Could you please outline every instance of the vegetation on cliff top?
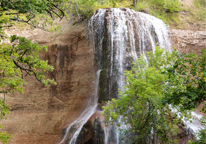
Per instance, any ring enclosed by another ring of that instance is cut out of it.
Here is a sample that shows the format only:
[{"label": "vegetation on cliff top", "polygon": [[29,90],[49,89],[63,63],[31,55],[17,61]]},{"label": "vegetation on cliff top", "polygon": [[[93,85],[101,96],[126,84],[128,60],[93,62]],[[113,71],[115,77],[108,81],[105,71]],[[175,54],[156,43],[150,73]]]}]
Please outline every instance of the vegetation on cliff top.
[{"label": "vegetation on cliff top", "polygon": [[68,6],[70,6],[69,11],[69,12],[78,16],[79,17],[85,17],[90,18],[96,10],[100,8],[127,7],[136,11],[139,11],[147,13],[157,17],[163,20],[164,22],[172,27],[180,28],[184,29],[185,28],[192,23],[196,23],[196,28],[200,24],[206,22],[206,11],[205,0],[199,0],[185,1],[181,2],[178,0],[71,0]]}]

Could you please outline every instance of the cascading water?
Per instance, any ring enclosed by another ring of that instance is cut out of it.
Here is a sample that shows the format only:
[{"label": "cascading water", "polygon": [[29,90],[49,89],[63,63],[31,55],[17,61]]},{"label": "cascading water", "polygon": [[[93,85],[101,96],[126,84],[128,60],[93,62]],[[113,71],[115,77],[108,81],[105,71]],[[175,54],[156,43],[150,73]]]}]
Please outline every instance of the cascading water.
[{"label": "cascading water", "polygon": [[[87,104],[86,108],[76,120],[72,123],[71,123],[69,127],[67,128],[66,133],[62,140],[59,144],[67,143],[69,144],[75,144],[78,136],[82,128],[87,121],[92,115],[96,110],[97,104],[98,97],[97,99],[98,92],[98,88],[96,88],[98,86],[99,80],[99,75],[101,70],[98,70],[96,76],[95,84],[94,82],[95,89]],[[74,129],[76,130],[74,134],[73,134],[71,138],[70,136],[70,132],[73,133],[70,131],[74,131]],[[69,143],[68,142],[69,139]]]},{"label": "cascading water", "polygon": [[[127,8],[114,8],[110,9],[101,9],[97,10],[90,20],[88,26],[88,38],[91,42],[95,50],[95,61],[98,73],[97,76],[95,92],[96,97],[92,97],[89,102],[87,107],[77,120],[74,121],[67,129],[66,134],[61,142],[61,143],[65,143],[66,139],[68,139],[72,127],[76,127],[76,132],[71,136],[69,144],[75,144],[78,136],[83,126],[88,120],[95,111],[97,104],[97,100],[98,98],[98,103],[104,104],[104,102],[112,99],[113,98],[119,98],[118,90],[123,91],[125,83],[124,80],[124,70],[131,70],[131,63],[137,59],[141,54],[145,54],[145,60],[147,61],[146,51],[155,51],[156,44],[157,45],[170,52],[171,50],[171,46],[169,38],[168,29],[162,20],[141,12],[136,12]],[[121,135],[118,130],[116,125],[104,128],[104,134],[105,138],[104,141],[98,142],[98,144],[102,143],[107,144],[113,143],[117,144],[121,143]],[[120,124],[122,129],[126,129],[125,125],[121,124],[121,119],[117,120]],[[100,95],[97,97],[97,92]],[[95,133],[94,137],[97,135]]]},{"label": "cascading water", "polygon": [[[202,115],[200,115],[195,112],[191,112],[191,114],[192,118],[188,119],[184,117],[183,116],[182,120],[187,127],[186,132],[188,136],[192,139],[192,135],[196,133],[201,129],[204,129],[204,125],[203,127],[200,120],[202,117]],[[180,112],[177,111],[177,109],[175,109],[171,107],[170,107],[172,111],[173,112],[177,114],[179,118],[181,116]]]},{"label": "cascading water", "polygon": [[[147,62],[146,52],[155,50],[156,45],[158,45],[162,48],[164,48],[168,51],[171,51],[171,47],[167,27],[163,21],[152,16],[140,12],[136,12],[132,10],[125,8],[116,8],[110,9],[98,10],[95,15],[91,18],[90,23],[90,32],[93,38],[99,38],[93,42],[96,50],[96,59],[98,62],[98,64],[102,70],[100,76],[100,90],[99,94],[100,94],[99,102],[101,103],[105,101],[110,100],[113,98],[119,98],[118,90],[123,91],[125,83],[124,72],[126,70],[131,70],[131,63],[137,59],[140,54],[145,54],[145,59]],[[121,143],[122,136],[116,126],[110,126],[110,128],[106,128],[105,140],[105,144],[110,143]],[[126,129],[126,126],[121,123],[121,118],[117,122],[121,124],[120,129]]]},{"label": "cascading water", "polygon": [[[92,18],[90,22],[92,26],[97,25],[94,27],[90,27],[91,31],[93,37],[98,38],[94,43],[97,53],[97,59],[102,70],[100,77],[100,98],[99,102],[107,100],[111,100],[111,98],[118,98],[118,89],[122,91],[124,86],[124,71],[131,68],[131,63],[141,54],[146,54],[146,50],[147,51],[155,50],[156,44],[160,46],[161,48],[165,48],[167,51],[171,51],[171,47],[169,39],[168,32],[166,25],[161,20],[149,15],[140,12],[136,12],[132,10],[125,8],[115,8],[113,9],[99,10]],[[105,17],[101,17],[102,19],[99,17],[105,15]],[[145,57],[146,61],[147,59],[146,55]]]}]

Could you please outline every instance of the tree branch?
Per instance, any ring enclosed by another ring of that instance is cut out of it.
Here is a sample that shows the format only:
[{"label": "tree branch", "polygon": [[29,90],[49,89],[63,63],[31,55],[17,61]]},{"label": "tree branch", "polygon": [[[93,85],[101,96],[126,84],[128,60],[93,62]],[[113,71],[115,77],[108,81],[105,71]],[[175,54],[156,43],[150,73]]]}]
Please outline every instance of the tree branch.
[{"label": "tree branch", "polygon": [[37,77],[37,73],[33,70],[32,69],[28,69],[24,68],[17,63],[19,62],[17,62],[14,60],[13,59],[14,64],[21,70],[25,71],[27,74],[32,75],[28,72],[32,72],[36,78],[41,84],[43,82]]}]

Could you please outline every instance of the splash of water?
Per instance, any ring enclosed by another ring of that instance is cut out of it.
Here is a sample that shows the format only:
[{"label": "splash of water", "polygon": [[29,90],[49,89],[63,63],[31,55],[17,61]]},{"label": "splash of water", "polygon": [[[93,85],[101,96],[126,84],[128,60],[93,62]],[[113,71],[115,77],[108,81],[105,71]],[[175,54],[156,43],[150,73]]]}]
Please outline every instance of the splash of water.
[{"label": "splash of water", "polygon": [[90,99],[87,104],[86,108],[76,120],[70,124],[71,125],[67,128],[66,133],[64,137],[60,143],[58,144],[63,144],[67,139],[69,137],[69,133],[70,133],[73,127],[75,127],[76,130],[71,139],[69,143],[70,144],[75,144],[78,136],[81,131],[81,130],[84,125],[93,114],[95,113],[97,105],[97,100],[98,90],[97,86],[98,88],[99,79],[99,75],[101,71],[102,70],[98,70],[96,76],[95,84],[93,85],[95,85],[95,89]]},{"label": "splash of water", "polygon": [[[184,124],[185,124],[187,128],[187,132],[193,134],[197,133],[199,130],[204,129],[204,127],[201,123],[200,119],[202,118],[202,115],[200,115],[195,112],[191,112],[191,114],[192,118],[188,119],[184,117],[182,117],[182,120]],[[178,117],[181,117],[181,113],[180,112],[179,113],[177,109],[173,108],[172,107],[171,105],[170,108],[172,112],[177,114]],[[198,139],[198,134],[197,137]]]},{"label": "splash of water", "polygon": [[193,129],[191,130],[195,133],[199,131],[199,130],[204,128],[201,123],[200,120],[202,117],[203,116],[198,114],[195,112],[190,113],[192,114],[192,115],[195,119],[194,120],[192,119],[191,118],[192,122],[191,124],[189,121],[185,122],[188,128]]}]

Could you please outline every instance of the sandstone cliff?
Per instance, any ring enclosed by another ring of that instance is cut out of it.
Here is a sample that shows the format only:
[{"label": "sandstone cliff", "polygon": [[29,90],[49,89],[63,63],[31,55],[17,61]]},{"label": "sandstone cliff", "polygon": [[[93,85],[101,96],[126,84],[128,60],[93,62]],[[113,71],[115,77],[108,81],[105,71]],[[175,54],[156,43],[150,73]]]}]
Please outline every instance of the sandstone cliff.
[{"label": "sandstone cliff", "polygon": [[205,27],[205,31],[197,31],[187,30],[171,29],[171,35],[172,45],[177,48],[180,52],[185,53],[193,52],[199,55],[202,53],[200,53],[203,48],[206,48],[206,29]]},{"label": "sandstone cliff", "polygon": [[45,87],[43,86],[32,77],[25,77],[27,84],[25,87],[25,93],[23,94],[16,93],[12,95],[11,94],[6,96],[6,103],[10,105],[11,109],[11,112],[7,120],[0,121],[4,128],[2,130],[12,134],[10,144],[49,144],[58,142],[63,134],[61,134],[63,129],[78,116],[85,106],[93,88],[92,83],[94,75],[93,60],[93,50],[86,39],[86,22],[76,26],[72,26],[72,23],[62,22],[63,28],[61,34],[56,35],[36,29],[34,30],[25,30],[11,29],[6,32],[9,34],[17,34],[21,36],[24,36],[43,45],[48,45],[48,53],[41,53],[41,58],[49,61],[47,62],[54,67],[54,71],[51,73],[47,73],[47,77],[54,78],[58,85],[52,85]]}]

